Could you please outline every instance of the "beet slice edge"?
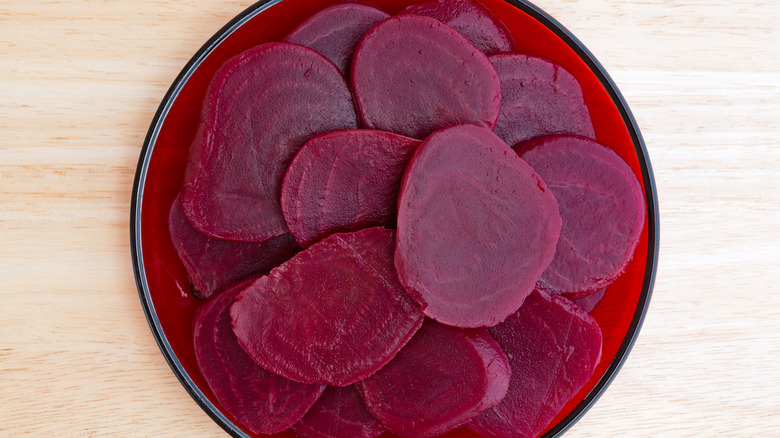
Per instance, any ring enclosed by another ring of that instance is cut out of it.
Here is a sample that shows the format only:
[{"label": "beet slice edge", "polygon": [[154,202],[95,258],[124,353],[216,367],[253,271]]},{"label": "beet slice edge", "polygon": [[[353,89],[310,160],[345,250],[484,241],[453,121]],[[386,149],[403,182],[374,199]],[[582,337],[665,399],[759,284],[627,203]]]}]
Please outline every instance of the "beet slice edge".
[{"label": "beet slice edge", "polygon": [[208,298],[217,291],[249,276],[267,272],[289,258],[300,249],[291,235],[287,234],[259,243],[226,241],[205,236],[196,230],[188,221],[181,208],[178,195],[169,211],[168,226],[172,242],[188,274],[193,294],[196,298],[203,299]]},{"label": "beet slice edge", "polygon": [[255,279],[249,279],[233,285],[200,306],[196,312],[193,323],[195,351],[198,366],[212,391],[224,409],[242,425],[253,432],[266,434],[283,431],[302,418],[323,392],[324,386],[298,383],[273,374],[258,366],[242,349],[233,333],[229,309],[238,294]]},{"label": "beet slice edge", "polygon": [[328,387],[320,398],[304,417],[291,428],[301,438],[375,438],[387,430],[370,413],[367,409],[360,394],[354,385],[343,387]]}]

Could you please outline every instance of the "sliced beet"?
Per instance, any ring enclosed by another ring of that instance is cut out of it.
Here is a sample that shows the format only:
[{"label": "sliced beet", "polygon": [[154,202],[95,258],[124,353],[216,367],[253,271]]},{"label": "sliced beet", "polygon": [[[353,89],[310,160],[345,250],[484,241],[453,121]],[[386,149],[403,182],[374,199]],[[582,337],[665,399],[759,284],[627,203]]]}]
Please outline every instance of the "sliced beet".
[{"label": "sliced beet", "polygon": [[547,295],[534,290],[519,310],[497,326],[488,329],[508,357],[511,365],[512,375],[506,397],[495,407],[477,416],[466,427],[486,437],[499,438],[532,438],[538,436],[566,403],[584,386],[591,376],[601,356],[602,335],[598,325],[592,317],[570,301],[558,295]]},{"label": "sliced beet", "polygon": [[362,36],[372,27],[379,22],[390,17],[387,13],[368,5],[357,3],[340,3],[328,7],[311,16],[284,38],[284,41],[299,44],[312,48],[334,63],[344,75],[348,74],[352,56]]},{"label": "sliced beet", "polygon": [[229,310],[237,295],[255,279],[251,279],[232,286],[201,305],[196,312],[193,323],[194,331],[193,337],[197,362],[203,376],[222,407],[243,426],[254,433],[267,434],[283,431],[301,419],[322,393],[325,386],[298,383],[273,374],[260,367],[242,349],[233,332]]},{"label": "sliced beet", "polygon": [[522,158],[528,162],[541,176],[557,199],[563,223],[561,235],[553,261],[540,278],[540,284],[569,298],[582,298],[607,285],[621,274],[632,257],[645,221],[646,211],[642,188],[632,170],[615,152],[588,138],[569,136],[549,136],[520,144],[516,148]]},{"label": "sliced beet", "polygon": [[290,43],[268,43],[250,49],[231,59],[219,69],[209,87],[202,112],[199,131],[191,147],[181,200],[184,212],[195,228],[212,237],[241,241],[262,241],[288,233],[279,203],[283,175],[294,155],[308,139],[323,132],[357,127],[357,120],[350,91],[342,75],[332,63],[312,49]]},{"label": "sliced beet", "polygon": [[432,18],[414,15],[399,15],[383,21],[366,33],[355,52],[351,73],[351,78],[360,117],[366,127],[393,132],[415,138],[422,139],[435,130],[453,125],[467,123],[493,128],[498,115],[501,99],[499,79],[490,61],[454,29]]},{"label": "sliced beet", "polygon": [[606,292],[607,288],[603,288],[589,295],[582,298],[572,300],[574,303],[587,312],[591,314],[602,300]]},{"label": "sliced beet", "polygon": [[261,366],[277,374],[300,382],[346,386],[371,375],[389,361],[422,324],[423,316],[417,304],[405,294],[393,268],[394,231],[381,228],[369,228],[357,232],[333,234],[308,248],[255,282],[240,295],[231,310],[235,332],[242,346]]},{"label": "sliced beet", "polygon": [[500,78],[502,98],[500,114],[494,129],[495,133],[510,145],[539,136],[554,134],[571,134],[595,138],[595,133],[587,106],[584,100],[582,89],[576,78],[561,66],[543,58],[514,53],[505,53],[489,56]]},{"label": "sliced beet", "polygon": [[368,411],[362,398],[354,385],[344,387],[328,387],[317,402],[299,422],[294,425],[292,429],[299,438],[375,438],[387,430]]},{"label": "sliced beet", "polygon": [[518,309],[553,256],[561,225],[556,200],[536,172],[488,129],[469,125],[461,125],[438,131],[426,139],[412,157],[404,175],[399,197],[398,233],[395,262],[399,277],[407,292],[422,304],[425,315],[446,324],[464,327],[493,326]]},{"label": "sliced beet", "polygon": [[227,241],[208,237],[197,231],[186,218],[181,208],[179,196],[174,202],[169,213],[168,224],[172,242],[188,274],[194,295],[201,299],[207,298],[217,291],[251,275],[267,272],[289,258],[299,250],[294,238],[289,233],[260,243]]},{"label": "sliced beet", "polygon": [[486,8],[480,4],[471,0],[440,0],[408,6],[400,13],[428,16],[436,19],[448,25],[458,31],[472,44],[481,51],[487,54],[514,51],[514,43],[511,35],[504,25]]},{"label": "sliced beet", "polygon": [[452,430],[466,423],[477,414],[498,404],[506,394],[511,374],[508,358],[485,328],[463,329],[443,325],[427,319],[421,329],[390,363],[359,385],[369,411],[394,433],[403,437],[417,438],[432,437]]},{"label": "sliced beet", "polygon": [[345,130],[323,134],[308,141],[295,157],[286,173],[282,189],[281,206],[289,229],[301,246],[306,247],[326,236],[335,232],[353,231],[363,228],[382,225],[393,226],[396,218],[396,205],[400,183],[407,162],[420,142],[407,137],[383,131],[365,130]]}]

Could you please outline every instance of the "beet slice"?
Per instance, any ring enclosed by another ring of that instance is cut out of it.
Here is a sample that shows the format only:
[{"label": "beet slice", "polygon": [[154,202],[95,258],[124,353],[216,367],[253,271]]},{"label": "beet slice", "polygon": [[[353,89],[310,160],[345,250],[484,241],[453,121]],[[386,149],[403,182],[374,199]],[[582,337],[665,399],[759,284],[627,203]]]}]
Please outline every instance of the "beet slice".
[{"label": "beet slice", "polygon": [[368,411],[357,389],[352,385],[345,387],[328,387],[320,398],[302,419],[291,428],[299,438],[375,438],[387,430]]},{"label": "beet slice", "polygon": [[312,49],[290,43],[268,43],[250,49],[229,60],[216,73],[205,98],[199,131],[191,147],[181,200],[184,213],[196,229],[212,237],[241,241],[262,241],[288,233],[279,202],[282,179],[288,165],[301,146],[314,135],[337,129],[357,128],[357,120],[351,94],[343,77],[332,63]]},{"label": "beet slice", "polygon": [[301,419],[322,393],[325,386],[298,383],[273,374],[260,367],[244,352],[233,333],[229,309],[238,294],[255,280],[251,279],[239,283],[218,294],[198,308],[193,321],[194,333],[193,337],[197,363],[210,388],[225,411],[253,433],[266,434],[283,431]]},{"label": "beet slice", "polygon": [[308,141],[295,157],[287,171],[282,188],[281,206],[289,229],[301,246],[306,247],[326,236],[335,232],[351,231],[373,226],[394,226],[396,217],[396,205],[400,183],[406,164],[420,141],[388,132],[369,130],[345,130],[323,134]]},{"label": "beet slice", "polygon": [[419,328],[424,318],[417,304],[405,294],[393,268],[394,231],[381,228],[368,228],[357,232],[334,234],[311,246],[254,283],[239,296],[231,311],[235,333],[244,349],[263,367],[279,375],[301,382],[345,386],[356,382],[374,373],[391,359]]},{"label": "beet slice", "polygon": [[211,238],[200,233],[187,220],[181,208],[178,195],[169,211],[168,226],[172,242],[186,270],[191,283],[192,292],[199,299],[207,298],[217,291],[251,275],[264,273],[288,259],[300,249],[290,233],[260,243],[227,241]]},{"label": "beet slice", "polygon": [[399,197],[398,231],[395,261],[400,280],[409,294],[421,303],[425,314],[445,324],[466,327],[493,326],[518,309],[553,256],[561,225],[556,199],[536,172],[488,129],[469,125],[461,125],[438,131],[426,139],[412,157],[404,175]]},{"label": "beet slice", "polygon": [[340,3],[328,7],[311,16],[284,38],[284,41],[299,44],[312,48],[334,63],[344,75],[348,75],[353,53],[363,35],[373,26],[383,20],[389,18],[389,14],[369,5],[357,3]]},{"label": "beet slice", "polygon": [[554,259],[540,278],[540,284],[569,298],[582,298],[607,285],[621,274],[632,257],[645,222],[646,212],[642,188],[629,166],[613,151],[589,138],[568,136],[548,136],[520,144],[516,148],[522,158],[528,162],[541,176],[557,199],[563,223],[561,234]]},{"label": "beet slice", "polygon": [[486,437],[500,438],[535,437],[539,435],[565,404],[590,378],[601,357],[602,336],[598,325],[592,317],[570,301],[558,295],[547,295],[534,290],[519,310],[502,323],[488,330],[508,356],[512,371],[512,375],[506,396],[498,405],[474,418],[466,427]]},{"label": "beet slice", "polygon": [[497,119],[501,100],[499,79],[490,61],[454,29],[432,18],[414,15],[399,15],[383,21],[366,33],[355,52],[351,73],[352,83],[361,120],[366,127],[393,132],[410,137],[422,139],[435,130],[453,125],[467,123],[493,128]]},{"label": "beet slice", "polygon": [[502,23],[486,8],[480,4],[471,0],[441,0],[408,6],[400,13],[428,16],[436,19],[448,25],[456,30],[478,49],[487,54],[502,52],[509,52],[515,49],[514,42],[510,33]]},{"label": "beet slice", "polygon": [[575,77],[561,66],[543,58],[514,53],[505,53],[489,56],[500,78],[502,98],[500,114],[494,129],[495,133],[510,145],[539,136],[554,134],[572,134],[595,138],[595,132],[593,126],[580,84]]},{"label": "beet slice", "polygon": [[606,292],[607,288],[603,288],[591,294],[582,298],[572,300],[573,302],[588,313],[592,313],[598,305],[602,300]]},{"label": "beet slice", "polygon": [[443,325],[427,319],[421,329],[390,363],[359,385],[369,411],[394,433],[404,437],[432,437],[454,429],[466,423],[477,414],[498,404],[507,392],[511,373],[508,358],[485,328],[463,329]]}]

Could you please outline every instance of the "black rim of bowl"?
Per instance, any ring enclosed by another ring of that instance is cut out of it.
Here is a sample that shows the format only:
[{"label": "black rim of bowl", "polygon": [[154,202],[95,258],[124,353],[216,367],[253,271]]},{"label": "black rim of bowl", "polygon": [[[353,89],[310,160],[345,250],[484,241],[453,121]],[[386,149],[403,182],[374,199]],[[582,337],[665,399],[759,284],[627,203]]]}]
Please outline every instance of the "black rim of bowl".
[{"label": "black rim of bowl", "polygon": [[[649,305],[657,269],[659,245],[659,218],[656,186],[646,147],[635,119],[622,95],[604,68],[577,38],[556,20],[536,6],[525,0],[503,0],[527,13],[551,30],[574,50],[598,78],[618,109],[633,141],[641,169],[646,195],[648,222],[648,254],[640,299],[627,333],[614,358],[600,380],[585,398],[568,415],[545,434],[545,438],[558,437],[575,424],[601,396],[617,374],[628,356],[637,338]],[[163,330],[154,307],[146,278],[142,256],[141,233],[141,211],[143,194],[149,163],[159,132],[172,104],[190,77],[208,55],[224,40],[245,23],[282,0],[267,0],[257,2],[230,21],[205,43],[188,62],[170,87],[156,112],[142,148],[135,176],[132,194],[130,222],[131,253],[135,278],[141,302],[151,330],[161,351],[177,378],[200,407],[227,432],[234,437],[249,438],[247,434],[223,414],[202,392],[187,373],[176,356]]]}]

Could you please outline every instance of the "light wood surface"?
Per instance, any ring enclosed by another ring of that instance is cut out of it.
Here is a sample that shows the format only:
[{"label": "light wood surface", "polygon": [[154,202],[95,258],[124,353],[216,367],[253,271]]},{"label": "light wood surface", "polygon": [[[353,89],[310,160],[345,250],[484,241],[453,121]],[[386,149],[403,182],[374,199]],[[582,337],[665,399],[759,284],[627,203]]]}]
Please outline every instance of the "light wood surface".
[{"label": "light wood surface", "polygon": [[[144,318],[133,279],[129,246],[129,211],[132,181],[143,138],[163,94],[190,56],[221,26],[251,3],[247,1],[202,0],[176,1],[51,1],[3,0],[0,5],[0,436],[91,437],[116,436],[195,437],[226,436],[185,392],[162,357]],[[780,122],[780,2],[773,0],[537,0],[537,4],[567,26],[607,68],[628,101],[644,134],[658,184],[661,218],[661,255],[654,295],[641,335],[622,371],[592,410],[566,434],[571,437],[776,436],[780,432]]]}]

